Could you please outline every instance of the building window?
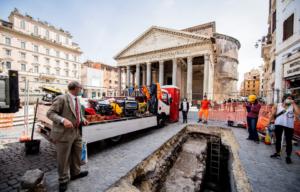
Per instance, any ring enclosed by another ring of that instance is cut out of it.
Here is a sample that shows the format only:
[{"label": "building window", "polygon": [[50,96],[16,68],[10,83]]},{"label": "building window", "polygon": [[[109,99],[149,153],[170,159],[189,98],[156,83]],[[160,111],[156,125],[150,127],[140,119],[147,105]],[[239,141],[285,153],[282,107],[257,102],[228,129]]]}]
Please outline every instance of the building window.
[{"label": "building window", "polygon": [[60,43],[60,39],[58,34],[56,34],[56,43]]},{"label": "building window", "polygon": [[283,26],[283,41],[287,39],[291,36],[293,35],[294,21],[294,14],[291,15],[291,16],[284,21]]},{"label": "building window", "polygon": [[5,44],[7,45],[11,45],[11,39],[7,37],[5,39]]},{"label": "building window", "polygon": [[65,71],[65,76],[68,77],[69,76],[69,72],[67,71]]},{"label": "building window", "polygon": [[252,77],[255,79],[256,79],[256,76]]},{"label": "building window", "polygon": [[109,80],[109,83],[111,83],[111,80]]},{"label": "building window", "polygon": [[49,40],[49,35],[50,37],[49,33],[48,29],[47,31],[46,29],[46,40]]},{"label": "building window", "polygon": [[34,56],[34,61],[38,61],[38,56]]},{"label": "building window", "polygon": [[21,69],[22,71],[26,71],[26,65],[25,64],[21,64]]},{"label": "building window", "polygon": [[50,63],[50,59],[48,58],[45,59],[45,60],[48,65]]},{"label": "building window", "polygon": [[253,84],[255,84],[255,81],[253,81]]},{"label": "building window", "polygon": [[26,78],[25,77],[21,77],[21,81],[24,82],[26,81]]},{"label": "building window", "polygon": [[25,49],[25,42],[21,42],[21,49]]},{"label": "building window", "polygon": [[75,71],[73,74],[74,78],[78,77],[77,76],[77,73]]},{"label": "building window", "polygon": [[255,84],[253,84],[253,88],[255,88]]},{"label": "building window", "polygon": [[69,44],[68,38],[65,38],[65,44],[69,45],[67,44]]},{"label": "building window", "polygon": [[5,54],[8,56],[11,56],[11,51],[9,50],[5,50]]},{"label": "building window", "polygon": [[20,55],[22,59],[25,59],[26,57],[25,53],[21,53]]},{"label": "building window", "polygon": [[21,29],[25,29],[25,22],[24,21],[20,21],[20,27]]},{"label": "building window", "polygon": [[59,66],[60,64],[60,62],[58,61],[56,61],[56,65]]},{"label": "building window", "polygon": [[60,71],[58,70],[56,70],[56,75],[60,75]]},{"label": "building window", "polygon": [[11,69],[11,62],[6,62],[6,67],[7,69]]},{"label": "building window", "polygon": [[276,9],[273,13],[272,18],[272,32],[273,34],[276,28]]},{"label": "building window", "polygon": [[60,81],[58,80],[55,81],[58,83],[60,83]]},{"label": "building window", "polygon": [[248,88],[250,88],[250,85],[248,85]]},{"label": "building window", "polygon": [[38,78],[34,78],[34,81],[37,82],[38,82]]},{"label": "building window", "polygon": [[102,66],[101,65],[101,69],[104,70],[104,67]]},{"label": "building window", "polygon": [[46,82],[49,83],[51,81],[48,79],[46,79]]},{"label": "building window", "polygon": [[38,52],[38,46],[34,45],[34,52]]},{"label": "building window", "polygon": [[50,68],[46,68],[46,74],[50,74]]},{"label": "building window", "polygon": [[40,93],[40,90],[35,90],[35,93]]},{"label": "building window", "polygon": [[25,91],[25,89],[20,89],[20,90],[23,94]]},{"label": "building window", "polygon": [[50,50],[48,49],[46,49],[46,54],[49,55],[50,55]]},{"label": "building window", "polygon": [[38,27],[36,26],[34,26],[34,35],[37,36],[38,36]]},{"label": "building window", "polygon": [[69,55],[67,54],[65,54],[65,59],[68,60],[69,59]]},{"label": "building window", "polygon": [[56,51],[56,57],[60,57],[58,56],[60,55],[58,51]]},{"label": "building window", "polygon": [[73,68],[76,69],[77,65],[75,64],[73,64]]},{"label": "building window", "polygon": [[65,63],[65,67],[68,68],[69,66],[69,64],[67,63]]},{"label": "building window", "polygon": [[65,81],[66,84],[68,84],[68,81]]},{"label": "building window", "polygon": [[39,70],[38,66],[34,66],[34,72],[38,73],[39,71]]},{"label": "building window", "polygon": [[77,59],[76,56],[73,57],[74,61],[78,60]]},{"label": "building window", "polygon": [[272,63],[272,71],[274,71],[276,66],[275,59]]}]

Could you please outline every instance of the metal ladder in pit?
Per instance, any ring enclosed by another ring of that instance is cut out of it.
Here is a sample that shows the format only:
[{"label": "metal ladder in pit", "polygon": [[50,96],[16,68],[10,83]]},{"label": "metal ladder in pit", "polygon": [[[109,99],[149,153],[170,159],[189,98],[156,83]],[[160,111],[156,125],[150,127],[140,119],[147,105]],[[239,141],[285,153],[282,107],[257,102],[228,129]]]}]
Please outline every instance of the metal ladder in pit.
[{"label": "metal ladder in pit", "polygon": [[220,126],[216,135],[211,134],[211,150],[210,167],[210,179],[212,179],[212,176],[216,176],[218,181],[219,181],[220,169],[220,155],[221,135]]}]

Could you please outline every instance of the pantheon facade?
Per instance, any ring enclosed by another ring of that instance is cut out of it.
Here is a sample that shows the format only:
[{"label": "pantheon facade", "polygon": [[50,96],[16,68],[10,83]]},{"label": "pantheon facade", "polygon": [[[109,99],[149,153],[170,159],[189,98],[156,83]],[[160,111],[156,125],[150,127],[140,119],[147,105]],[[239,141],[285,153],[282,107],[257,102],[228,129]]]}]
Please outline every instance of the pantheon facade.
[{"label": "pantheon facade", "polygon": [[[132,87],[136,84],[140,86],[158,82],[162,85],[173,85],[180,88],[181,98],[187,97],[190,102],[193,99],[201,99],[205,93],[209,99],[218,100],[228,99],[228,94],[223,92],[237,92],[238,71],[238,52],[241,46],[239,41],[232,37],[225,35],[216,32],[216,26],[215,22],[209,23],[181,30],[170,29],[156,26],[153,26],[138,37],[131,43],[118,53],[114,58],[117,62],[119,77],[120,79],[122,70],[126,69],[126,83],[128,87]],[[118,80],[119,94],[121,91],[121,79]]]}]

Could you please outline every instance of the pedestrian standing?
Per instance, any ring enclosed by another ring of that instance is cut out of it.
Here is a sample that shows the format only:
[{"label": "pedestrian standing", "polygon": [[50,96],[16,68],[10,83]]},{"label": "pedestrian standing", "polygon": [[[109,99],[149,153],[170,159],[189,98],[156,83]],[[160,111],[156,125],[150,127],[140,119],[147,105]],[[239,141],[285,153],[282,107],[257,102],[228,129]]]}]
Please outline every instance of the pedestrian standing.
[{"label": "pedestrian standing", "polygon": [[227,110],[228,108],[230,113],[231,105],[231,101],[232,103],[231,98],[229,98],[227,102]]},{"label": "pedestrian standing", "polygon": [[254,140],[255,143],[259,144],[259,139],[256,127],[258,119],[258,117],[261,106],[258,102],[257,97],[254,95],[250,95],[249,97],[249,101],[250,103],[246,107],[248,113],[247,114],[247,122],[249,135],[247,139],[248,140]]},{"label": "pedestrian standing", "polygon": [[199,115],[199,119],[198,123],[202,121],[202,117],[204,113],[204,118],[203,123],[207,123],[207,121],[209,110],[208,111],[209,105],[212,109],[212,106],[209,100],[207,100],[207,96],[205,94],[203,100],[201,100],[201,103],[199,108],[200,112]]},{"label": "pedestrian standing", "polygon": [[186,97],[185,99],[184,97],[183,103],[182,101],[181,106],[179,110],[180,111],[182,111],[183,121],[183,123],[187,123],[187,116],[189,109],[189,104]]},{"label": "pedestrian standing", "polygon": [[71,180],[84,177],[88,175],[88,171],[80,171],[82,148],[82,124],[87,125],[89,124],[83,116],[82,114],[80,102],[77,96],[81,96],[83,94],[83,90],[82,86],[79,82],[73,81],[68,84],[68,93],[64,95],[57,96],[54,100],[50,108],[47,113],[48,118],[53,121],[53,127],[50,134],[51,138],[57,141],[56,145],[57,149],[58,166],[59,186],[59,191],[62,192],[67,190],[67,184],[69,177],[69,167],[70,169]]},{"label": "pedestrian standing", "polygon": [[281,151],[282,145],[282,139],[283,131],[286,139],[286,152],[287,154],[286,159],[286,163],[288,164],[292,163],[290,156],[291,156],[292,148],[292,140],[294,132],[294,112],[298,115],[300,115],[300,110],[294,100],[294,96],[291,94],[285,94],[283,97],[283,102],[275,105],[272,109],[272,113],[269,119],[268,125],[266,126],[270,127],[270,124],[274,117],[275,119],[275,125],[276,147],[276,153],[275,153],[269,157],[274,158],[280,158]]}]

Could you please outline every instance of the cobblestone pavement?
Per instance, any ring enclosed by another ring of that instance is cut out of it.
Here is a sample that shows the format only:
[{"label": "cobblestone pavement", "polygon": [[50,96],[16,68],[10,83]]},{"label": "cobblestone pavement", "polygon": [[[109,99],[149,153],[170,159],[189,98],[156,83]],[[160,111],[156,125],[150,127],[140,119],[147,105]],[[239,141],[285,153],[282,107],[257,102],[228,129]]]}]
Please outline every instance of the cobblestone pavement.
[{"label": "cobblestone pavement", "polygon": [[[155,128],[151,128],[128,134],[119,144],[108,144],[104,142],[91,143],[88,148],[88,163],[82,166],[82,170],[89,170],[89,175],[85,178],[69,182],[68,191],[103,191],[123,176],[173,136],[187,125],[180,122],[168,125],[161,129]],[[274,145],[268,146],[262,143],[258,145],[253,142],[245,140],[247,133],[246,129],[236,128],[230,128],[234,133],[241,148],[238,153],[240,157],[253,191],[295,191],[300,185],[300,158],[295,154],[295,150],[299,151],[300,147],[294,147],[292,156],[293,164],[289,165],[285,164],[285,154],[281,159],[270,159],[269,155],[275,152]],[[0,161],[1,165],[0,170],[0,191],[17,191],[21,177],[27,169],[40,169],[44,171],[46,175],[47,185],[47,191],[58,191],[56,148],[46,140],[42,140],[40,152],[38,155],[25,155],[24,150],[24,145],[21,143],[12,143],[4,145],[0,145]],[[197,124],[195,119],[188,119],[189,124]]]}]

